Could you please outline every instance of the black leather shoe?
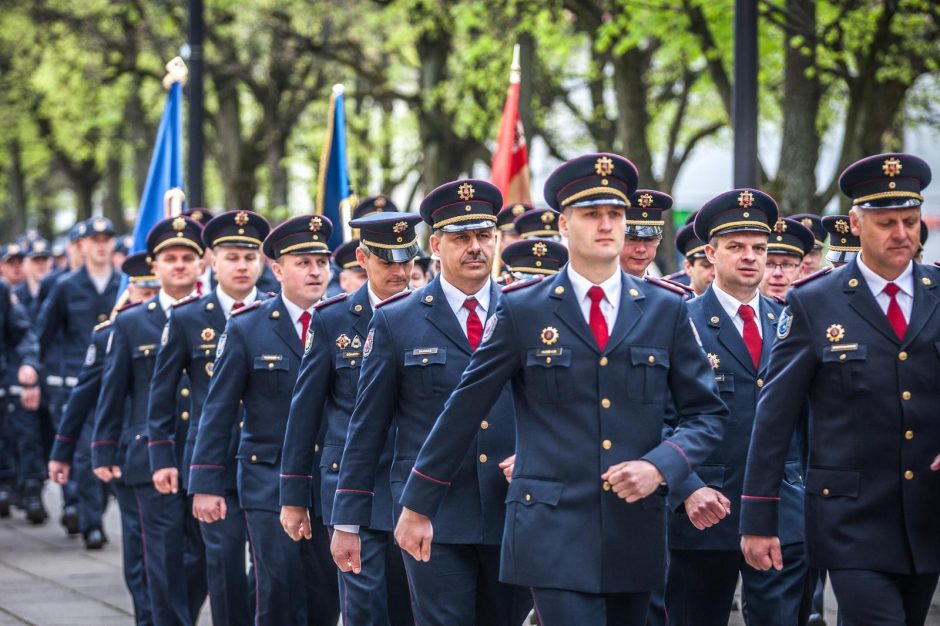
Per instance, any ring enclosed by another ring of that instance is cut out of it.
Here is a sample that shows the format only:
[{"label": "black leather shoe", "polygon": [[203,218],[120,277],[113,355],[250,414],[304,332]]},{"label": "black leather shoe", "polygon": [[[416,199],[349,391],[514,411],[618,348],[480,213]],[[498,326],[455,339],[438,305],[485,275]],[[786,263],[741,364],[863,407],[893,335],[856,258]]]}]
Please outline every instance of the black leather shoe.
[{"label": "black leather shoe", "polygon": [[45,523],[48,517],[48,514],[42,502],[42,482],[30,480],[24,485],[22,497],[24,509],[28,520],[33,524],[37,525]]},{"label": "black leather shoe", "polygon": [[0,484],[0,518],[6,518],[10,516],[12,501],[12,493],[9,485],[5,484]]},{"label": "black leather shoe", "polygon": [[84,538],[85,548],[88,550],[98,550],[102,549],[107,540],[100,529],[92,529],[84,534]]},{"label": "black leather shoe", "polygon": [[809,617],[807,622],[807,626],[826,626],[826,622],[824,618],[821,614],[817,613],[812,613]]},{"label": "black leather shoe", "polygon": [[80,533],[78,512],[77,507],[73,505],[69,505],[64,508],[60,521],[62,525],[66,530],[69,535],[76,535]]}]

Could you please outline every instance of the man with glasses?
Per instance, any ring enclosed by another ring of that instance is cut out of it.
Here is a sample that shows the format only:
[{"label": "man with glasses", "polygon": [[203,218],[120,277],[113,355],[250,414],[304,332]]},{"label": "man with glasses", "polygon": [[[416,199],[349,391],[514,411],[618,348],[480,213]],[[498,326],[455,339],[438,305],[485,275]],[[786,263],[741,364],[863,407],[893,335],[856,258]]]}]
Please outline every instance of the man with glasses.
[{"label": "man with glasses", "polygon": [[805,256],[813,252],[816,238],[811,230],[796,220],[785,218],[777,221],[767,243],[767,260],[764,274],[760,284],[760,291],[765,296],[783,301],[792,284],[800,277],[802,264]]}]

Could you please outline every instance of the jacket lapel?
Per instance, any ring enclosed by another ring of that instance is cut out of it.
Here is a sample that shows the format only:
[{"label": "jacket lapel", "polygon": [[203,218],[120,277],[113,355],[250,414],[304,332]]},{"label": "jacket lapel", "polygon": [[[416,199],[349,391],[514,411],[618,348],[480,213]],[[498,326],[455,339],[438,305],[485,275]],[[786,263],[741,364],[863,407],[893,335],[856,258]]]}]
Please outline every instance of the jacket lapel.
[{"label": "jacket lapel", "polygon": [[936,283],[924,274],[919,265],[915,263],[913,272],[914,286],[914,295],[912,311],[902,347],[907,347],[918,335],[932,316],[938,305],[938,299],[935,291]]},{"label": "jacket lapel", "polygon": [[643,309],[639,304],[645,297],[638,284],[637,280],[621,272],[621,292],[617,316],[603,353],[610,353],[627,337],[629,333],[638,322],[643,314]]},{"label": "jacket lapel", "polygon": [[368,327],[373,313],[369,299],[367,286],[364,284],[361,288],[354,293],[350,299],[348,310],[354,319],[353,329],[360,337],[365,338],[368,333]]},{"label": "jacket lapel", "polygon": [[472,354],[469,342],[458,322],[455,314],[451,309],[441,286],[439,277],[437,277],[418,295],[422,303],[429,308],[425,317],[433,325],[455,345],[467,354]]},{"label": "jacket lapel", "polygon": [[302,347],[300,338],[295,329],[289,313],[281,297],[277,297],[272,304],[273,305],[269,310],[269,315],[272,319],[275,331],[297,356],[302,356]]},{"label": "jacket lapel", "polygon": [[736,327],[732,319],[728,316],[711,287],[701,296],[706,299],[704,308],[708,325],[717,335],[718,340],[731,355],[748,371],[756,374],[756,368],[741,334]]},{"label": "jacket lapel", "polygon": [[596,352],[600,353],[597,343],[584,317],[567,274],[567,264],[552,280],[552,284],[550,288],[550,296],[555,302],[555,313],[561,320],[565,326]]},{"label": "jacket lapel", "polygon": [[760,310],[758,314],[761,320],[762,338],[762,349],[760,361],[759,374],[765,371],[769,362],[770,353],[776,337],[777,315],[773,310],[766,298],[760,297]]},{"label": "jacket lapel", "polygon": [[[843,290],[849,295],[849,304],[866,322],[893,342],[900,344],[899,340],[888,320],[886,314],[882,311],[859,269],[857,264],[857,260],[853,260],[849,265],[845,266],[842,275],[844,282]],[[915,296],[915,307],[918,300]]]}]

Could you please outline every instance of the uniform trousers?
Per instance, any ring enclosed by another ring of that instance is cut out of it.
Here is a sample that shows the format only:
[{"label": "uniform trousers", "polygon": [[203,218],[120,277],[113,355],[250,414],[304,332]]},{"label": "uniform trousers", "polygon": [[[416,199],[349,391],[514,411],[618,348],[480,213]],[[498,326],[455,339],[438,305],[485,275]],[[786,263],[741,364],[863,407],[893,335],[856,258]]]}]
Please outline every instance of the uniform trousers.
[{"label": "uniform trousers", "polygon": [[360,528],[360,549],[361,571],[358,575],[351,572],[340,572],[338,576],[340,608],[344,626],[405,626],[414,624],[401,550],[395,544],[391,532]]},{"label": "uniform trousers", "polygon": [[650,599],[650,592],[597,594],[547,588],[532,588],[531,593],[537,618],[540,626],[568,626],[576,624],[580,626],[645,626]]},{"label": "uniform trousers", "polygon": [[839,605],[839,615],[842,626],[924,626],[938,580],[938,574],[893,574],[868,570],[843,569],[829,571],[829,577]]},{"label": "uniform trousers", "polygon": [[223,624],[233,626],[251,626],[254,603],[254,588],[253,571],[246,573],[246,556],[247,534],[244,514],[233,491],[225,495],[226,517],[210,524],[199,523],[201,534],[205,548],[210,606],[213,624]]},{"label": "uniform trousers", "polygon": [[205,551],[196,520],[192,517],[190,500],[181,492],[174,494],[161,494],[151,484],[134,487],[141,513],[144,555],[154,622],[157,626],[188,626],[195,623],[207,595]]},{"label": "uniform trousers", "polygon": [[432,543],[430,562],[419,562],[409,555],[403,553],[404,566],[408,578],[415,623],[424,626],[518,626],[531,609],[531,601],[524,588],[498,582],[500,546],[475,544],[469,545]]},{"label": "uniform trousers", "polygon": [[792,626],[799,623],[800,609],[806,583],[806,568],[802,543],[782,545],[784,567],[781,571],[771,570],[763,572],[748,566],[740,551],[671,549],[666,590],[666,610],[670,626],[727,626],[739,574],[742,581],[742,611],[748,623],[764,626]]},{"label": "uniform trousers", "polygon": [[145,564],[141,526],[142,520],[137,498],[134,489],[125,485],[122,480],[113,480],[110,484],[115,494],[121,515],[123,572],[125,583],[132,598],[135,616],[135,625],[140,626],[152,626],[153,620]]}]

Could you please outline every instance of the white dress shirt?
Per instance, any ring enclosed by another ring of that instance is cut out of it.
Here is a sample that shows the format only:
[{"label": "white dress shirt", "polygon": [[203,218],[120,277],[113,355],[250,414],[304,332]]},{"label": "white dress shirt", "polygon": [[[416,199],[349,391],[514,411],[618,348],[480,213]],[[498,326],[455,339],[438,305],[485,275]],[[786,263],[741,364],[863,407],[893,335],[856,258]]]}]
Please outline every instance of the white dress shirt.
[{"label": "white dress shirt", "polygon": [[[216,288],[216,295],[226,319],[230,316],[236,300],[223,291],[219,284]],[[245,306],[252,304],[257,298],[257,289],[253,288],[251,292],[241,301]]]},{"label": "white dress shirt", "polygon": [[894,282],[900,289],[895,298],[905,319],[909,324],[912,311],[914,294],[913,263],[909,263],[906,269],[893,281],[889,281],[878,275],[865,264],[860,253],[857,258],[859,269],[867,285],[882,311],[887,315],[887,311],[891,298],[883,291],[888,282]]},{"label": "white dress shirt", "polygon": [[366,284],[367,289],[367,293],[372,310],[375,311],[377,305],[383,301],[374,293],[374,292],[371,288],[371,283],[367,281]]},{"label": "white dress shirt", "polygon": [[469,310],[463,306],[468,297],[475,297],[477,302],[476,313],[481,323],[485,323],[490,304],[490,280],[488,280],[480,290],[471,296],[465,294],[444,279],[443,273],[440,277],[441,286],[448,303],[457,318],[458,322],[466,337],[467,333],[467,320],[469,316]]},{"label": "white dress shirt", "polygon": [[282,292],[280,295],[284,303],[299,338],[301,338],[302,344],[304,341],[302,334],[303,327],[300,318],[303,312],[306,311],[312,314],[313,306],[306,310],[300,307],[289,300]]},{"label": "white dress shirt", "polygon": [[[599,306],[607,324],[608,334],[612,332],[618,314],[622,288],[621,271],[615,271],[611,276],[598,285],[604,292],[604,298],[600,301]],[[590,312],[592,301],[588,293],[589,289],[596,285],[581,275],[569,264],[567,270],[574,293],[586,323],[590,324]]]},{"label": "white dress shirt", "polygon": [[718,286],[717,281],[712,281],[712,288],[719,302],[723,309],[732,321],[739,334],[743,337],[744,327],[744,320],[739,314],[739,307],[743,304],[749,305],[754,310],[754,319],[760,336],[763,337],[762,324],[760,318],[760,292],[756,292],[754,297],[748,302],[742,303],[738,299],[724,291]]},{"label": "white dress shirt", "polygon": [[165,315],[169,316],[171,308],[175,303],[190,297],[192,293],[180,299],[176,299],[166,293],[164,290],[160,289],[158,293],[158,301]]},{"label": "white dress shirt", "polygon": [[104,293],[111,278],[113,272],[108,272],[107,274],[100,276],[96,276],[88,272],[88,276],[95,288],[96,292],[100,295]]}]

